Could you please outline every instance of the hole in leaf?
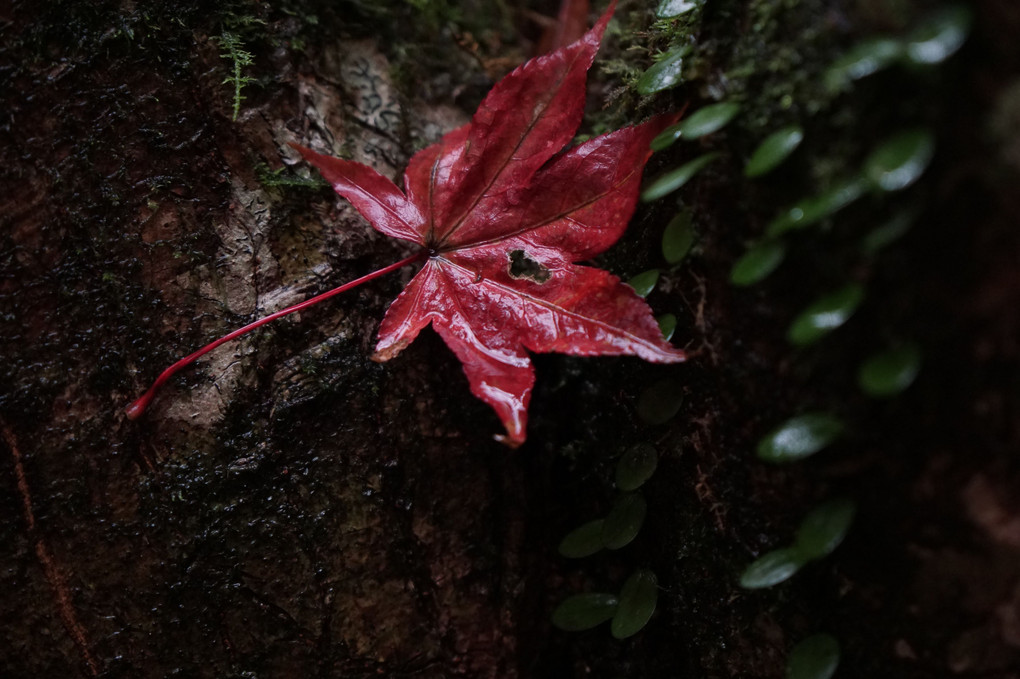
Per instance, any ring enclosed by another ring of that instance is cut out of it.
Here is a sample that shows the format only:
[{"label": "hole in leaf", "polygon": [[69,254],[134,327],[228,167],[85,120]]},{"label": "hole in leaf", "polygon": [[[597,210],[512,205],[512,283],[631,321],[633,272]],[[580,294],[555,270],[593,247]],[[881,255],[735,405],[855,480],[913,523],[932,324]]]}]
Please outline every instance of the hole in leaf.
[{"label": "hole in leaf", "polygon": [[527,253],[523,250],[514,250],[509,253],[509,273],[512,278],[519,279],[528,279],[540,284],[546,282],[551,276],[550,271],[537,261],[529,257]]}]

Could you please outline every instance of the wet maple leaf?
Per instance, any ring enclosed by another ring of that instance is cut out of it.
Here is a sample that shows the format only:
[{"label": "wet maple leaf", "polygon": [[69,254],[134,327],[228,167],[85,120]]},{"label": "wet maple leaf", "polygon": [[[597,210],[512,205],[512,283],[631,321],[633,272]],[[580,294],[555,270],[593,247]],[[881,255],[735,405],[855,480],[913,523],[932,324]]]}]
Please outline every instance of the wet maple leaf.
[{"label": "wet maple leaf", "polygon": [[649,361],[668,363],[685,360],[685,354],[665,341],[648,305],[628,286],[606,271],[574,264],[603,252],[622,235],[634,210],[651,139],[678,117],[664,116],[601,136],[564,151],[580,123],[584,110],[586,77],[615,6],[614,1],[592,29],[576,42],[524,63],[493,87],[470,122],[413,156],[405,173],[405,192],[372,168],[293,145],[380,232],[421,246],[419,252],[391,265],[237,329],[171,365],[160,374],[146,393],[126,408],[128,418],[140,418],[159,389],[174,374],[213,349],[263,325],[419,260],[426,262],[388,310],[382,322],[374,360],[392,359],[430,323],[462,362],[472,393],[495,409],[506,428],[502,441],[515,446],[525,441],[527,410],[536,375],[527,351],[590,355],[635,355]]},{"label": "wet maple leaf", "polygon": [[504,441],[514,446],[524,442],[528,404],[536,376],[527,350],[578,355],[631,354],[652,362],[682,362],[684,353],[665,342],[648,306],[631,288],[604,270],[573,264],[603,252],[622,235],[633,212],[651,139],[676,118],[669,115],[601,136],[562,152],[582,120],[585,98],[585,79],[613,10],[613,5],[579,41],[521,65],[492,88],[469,123],[411,158],[404,181],[406,193],[370,167],[294,146],[379,232],[420,245],[428,259],[389,309],[381,325],[374,360],[391,360],[430,323],[462,363],[473,394],[494,408],[507,429]]}]

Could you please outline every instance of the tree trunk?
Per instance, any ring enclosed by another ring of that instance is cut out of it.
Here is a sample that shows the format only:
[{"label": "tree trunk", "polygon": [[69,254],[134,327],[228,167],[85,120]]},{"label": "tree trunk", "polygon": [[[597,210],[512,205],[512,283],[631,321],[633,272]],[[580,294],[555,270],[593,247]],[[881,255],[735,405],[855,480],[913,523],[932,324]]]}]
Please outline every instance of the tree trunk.
[{"label": "tree trunk", "polygon": [[[842,646],[841,676],[1020,676],[1020,414],[1017,409],[1018,205],[1020,15],[1008,2],[979,2],[970,43],[942,67],[881,73],[844,95],[814,93],[827,64],[855,40],[877,33],[905,34],[922,9],[831,3],[708,2],[687,18],[656,25],[643,3],[623,3],[593,81],[593,120],[614,126],[693,100],[692,110],[723,94],[743,103],[742,116],[723,133],[657,154],[648,172],[670,168],[706,149],[725,151],[720,161],[679,195],[695,216],[698,243],[682,265],[666,266],[659,251],[662,230],[679,205],[671,198],[639,209],[627,237],[599,263],[624,278],[651,268],[663,269],[651,306],[679,317],[676,342],[692,350],[691,363],[663,368],[631,359],[540,357],[528,444],[513,451],[492,440],[500,422],[470,394],[456,359],[431,332],[383,366],[370,360],[377,322],[413,272],[408,268],[219,349],[167,385],[142,419],[129,422],[122,411],[167,365],[227,331],[408,255],[399,243],[381,236],[302,164],[288,141],[356,160],[397,179],[411,153],[465,122],[493,80],[524,59],[539,33],[534,14],[556,15],[556,3],[447,2],[232,2],[214,11],[152,1],[18,3],[0,10],[0,332],[5,368],[0,375],[0,564],[0,670],[4,677],[781,677],[793,644],[817,631],[831,633]],[[936,161],[908,195],[920,214],[913,231],[875,257],[859,256],[861,232],[900,207],[900,197],[869,196],[809,234],[791,236],[786,262],[762,285],[738,289],[728,282],[731,265],[778,211],[845,171],[906,120],[935,131]],[[639,442],[656,446],[659,468],[640,491],[650,507],[638,538],[625,548],[571,561],[556,553],[570,529],[611,511],[616,459]],[[756,557],[791,541],[804,514],[831,497],[853,497],[859,510],[844,545],[772,589],[742,590],[739,575]],[[639,567],[658,574],[658,611],[640,635],[618,642],[603,628],[576,634],[553,629],[549,612],[578,591],[615,591]],[[801,464],[770,466],[754,457],[757,440],[789,416],[821,409],[848,423],[842,440]],[[790,348],[785,327],[807,302],[849,279],[865,283],[867,298],[851,322],[810,350]],[[856,366],[890,339],[914,339],[925,356],[917,382],[895,400],[871,400],[856,388]],[[689,86],[648,99],[621,87],[686,34],[696,39]],[[765,132],[792,121],[808,128],[806,147],[776,179],[747,180],[741,164]],[[650,424],[647,403],[683,397],[680,415]]]}]

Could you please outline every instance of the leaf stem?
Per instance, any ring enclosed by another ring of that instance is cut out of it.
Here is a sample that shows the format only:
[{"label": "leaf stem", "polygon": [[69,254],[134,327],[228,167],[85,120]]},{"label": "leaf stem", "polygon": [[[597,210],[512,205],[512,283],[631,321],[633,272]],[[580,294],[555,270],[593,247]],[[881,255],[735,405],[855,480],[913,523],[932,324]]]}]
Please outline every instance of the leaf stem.
[{"label": "leaf stem", "polygon": [[239,337],[263,325],[282,317],[304,309],[346,291],[425,258],[428,252],[422,251],[383,268],[304,301],[276,312],[242,327],[216,340],[178,361],[163,371],[145,393],[125,409],[127,417],[132,420],[138,419],[144,412],[160,387],[176,373],[202,356],[223,344]]}]

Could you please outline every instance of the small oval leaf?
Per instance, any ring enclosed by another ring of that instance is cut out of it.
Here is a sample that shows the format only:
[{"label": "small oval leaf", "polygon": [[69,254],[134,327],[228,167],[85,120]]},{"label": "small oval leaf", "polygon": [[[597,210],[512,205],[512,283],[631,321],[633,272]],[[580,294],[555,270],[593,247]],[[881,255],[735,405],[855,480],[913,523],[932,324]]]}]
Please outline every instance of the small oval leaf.
[{"label": "small oval leaf", "polygon": [[797,530],[794,547],[806,561],[819,559],[831,553],[841,544],[852,522],[856,512],[856,504],[850,499],[835,499],[827,502],[815,508],[804,518]]},{"label": "small oval leaf", "polygon": [[786,250],[785,246],[781,241],[773,240],[766,240],[753,245],[734,265],[730,273],[730,280],[732,284],[739,286],[748,286],[761,281],[773,272],[780,264],[785,256]]},{"label": "small oval leaf", "polygon": [[898,40],[890,38],[876,38],[861,42],[835,61],[825,72],[824,81],[827,88],[834,93],[843,89],[851,82],[868,76],[891,65],[903,54],[903,44]]},{"label": "small oval leaf", "polygon": [[667,225],[663,233],[662,242],[662,252],[665,259],[671,265],[679,263],[689,252],[694,242],[695,236],[692,224],[692,213],[685,210],[676,215]]},{"label": "small oval leaf", "polygon": [[801,127],[793,125],[781,129],[768,136],[753,153],[746,166],[744,172],[746,177],[756,177],[764,174],[772,170],[785,160],[801,143],[804,135]]},{"label": "small oval leaf", "polygon": [[790,548],[781,548],[767,553],[749,565],[740,578],[740,586],[747,589],[753,589],[766,588],[785,581],[794,575],[805,564],[797,550]]},{"label": "small oval leaf", "polygon": [[917,217],[918,211],[914,209],[908,209],[898,213],[884,223],[874,229],[866,235],[862,243],[862,251],[867,254],[874,254],[897,240],[909,231]]},{"label": "small oval leaf", "polygon": [[627,450],[617,463],[615,477],[615,482],[618,489],[627,492],[635,490],[645,483],[653,474],[657,467],[658,453],[652,445],[647,443],[640,443]]},{"label": "small oval leaf", "polygon": [[658,316],[656,319],[660,327],[664,339],[668,341],[671,339],[675,331],[677,324],[677,317],[673,314],[668,313]]},{"label": "small oval leaf", "polygon": [[698,3],[692,0],[662,0],[659,4],[656,10],[656,17],[661,19],[666,18],[672,18],[688,12],[698,7]]},{"label": "small oval leaf", "polygon": [[648,622],[656,608],[658,593],[657,579],[653,572],[646,569],[642,569],[635,572],[626,580],[621,590],[618,608],[611,622],[611,633],[615,639],[624,639],[632,636],[641,630]]},{"label": "small oval leaf", "polygon": [[784,463],[799,460],[814,454],[830,444],[843,433],[843,423],[828,413],[815,412],[793,417],[772,430],[757,446],[757,454],[760,459],[775,463]]},{"label": "small oval leaf", "polygon": [[565,536],[559,545],[558,550],[561,555],[567,558],[583,558],[601,551],[604,546],[602,542],[603,519],[598,519],[586,523],[575,529]]},{"label": "small oval leaf", "polygon": [[679,122],[666,128],[650,141],[650,147],[652,151],[660,151],[673,145],[682,135],[682,130]]},{"label": "small oval leaf", "polygon": [[715,132],[725,126],[736,116],[740,109],[738,104],[731,102],[723,102],[707,106],[695,112],[679,123],[681,136],[686,139],[695,139]]},{"label": "small oval leaf", "polygon": [[787,664],[786,679],[831,679],[837,669],[840,659],[840,648],[836,639],[829,635],[823,633],[810,636],[797,644],[791,651]]},{"label": "small oval leaf", "polygon": [[866,183],[855,178],[839,183],[821,194],[801,200],[771,222],[766,229],[766,235],[773,238],[789,231],[805,228],[835,213],[855,201],[863,194]]},{"label": "small oval leaf", "polygon": [[679,167],[662,174],[650,183],[641,194],[642,201],[649,202],[660,198],[678,189],[684,185],[701,170],[721,154],[715,152],[702,155],[690,161]]},{"label": "small oval leaf", "polygon": [[616,613],[619,602],[617,596],[607,593],[584,593],[571,596],[562,602],[554,611],[552,615],[552,622],[555,627],[565,631],[581,631],[593,628],[611,619]]},{"label": "small oval leaf", "polygon": [[682,405],[684,393],[680,384],[674,380],[666,379],[654,383],[643,391],[639,397],[637,405],[637,412],[640,419],[649,424],[657,425],[666,423],[676,415]]},{"label": "small oval leaf", "polygon": [[787,338],[795,346],[804,346],[812,344],[833,330],[841,326],[852,316],[863,300],[864,296],[864,288],[857,284],[849,284],[813,302],[796,317],[788,329]]},{"label": "small oval leaf", "polygon": [[627,545],[637,536],[644,521],[647,511],[647,504],[644,498],[638,493],[629,493],[620,497],[617,502],[604,520],[602,535],[603,545],[609,549],[619,549]]},{"label": "small oval leaf", "polygon": [[940,63],[959,50],[965,41],[970,30],[972,15],[970,9],[962,5],[945,8],[934,15],[912,32],[906,44],[906,56],[908,60],[918,64],[933,64]]},{"label": "small oval leaf", "polygon": [[627,284],[632,287],[637,294],[641,297],[646,297],[654,288],[658,280],[660,273],[657,269],[652,269],[636,275],[627,281]]},{"label": "small oval leaf", "polygon": [[635,83],[635,88],[640,94],[649,95],[673,87],[681,82],[683,60],[690,51],[690,46],[682,46],[670,50],[665,55],[642,74]]},{"label": "small oval leaf", "polygon": [[881,398],[891,397],[903,391],[913,383],[920,369],[921,355],[916,345],[910,344],[894,348],[872,356],[862,364],[858,373],[858,383],[861,389],[870,396]]},{"label": "small oval leaf", "polygon": [[885,191],[896,191],[905,188],[916,181],[923,173],[928,166],[934,154],[935,145],[933,136],[929,131],[919,129],[902,132],[885,141],[869,155],[864,164],[864,173],[875,186]]}]

